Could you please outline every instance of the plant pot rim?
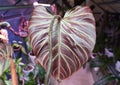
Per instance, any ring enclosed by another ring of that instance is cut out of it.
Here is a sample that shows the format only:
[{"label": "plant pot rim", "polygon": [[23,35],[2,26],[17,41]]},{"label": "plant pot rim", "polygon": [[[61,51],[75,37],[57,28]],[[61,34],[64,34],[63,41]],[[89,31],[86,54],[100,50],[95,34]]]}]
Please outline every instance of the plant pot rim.
[{"label": "plant pot rim", "polygon": [[33,52],[29,52],[28,54],[30,59],[33,64],[35,64],[35,60],[36,56],[34,54],[30,54]]},{"label": "plant pot rim", "polygon": [[22,48],[19,47],[15,48],[13,47],[14,52],[15,51],[18,51]]},{"label": "plant pot rim", "polygon": [[34,66],[32,64],[28,64],[29,67],[30,65],[31,69],[27,70],[26,71],[24,67],[23,70],[23,72],[26,72],[24,73],[28,72],[28,73],[33,71],[34,70]]}]

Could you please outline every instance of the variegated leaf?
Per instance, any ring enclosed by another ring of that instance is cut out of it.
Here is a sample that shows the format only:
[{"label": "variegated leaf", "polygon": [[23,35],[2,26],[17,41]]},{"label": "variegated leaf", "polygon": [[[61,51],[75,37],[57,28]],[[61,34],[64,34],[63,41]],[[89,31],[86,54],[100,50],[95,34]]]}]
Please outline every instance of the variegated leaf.
[{"label": "variegated leaf", "polygon": [[1,76],[3,72],[7,70],[9,68],[10,64],[9,58],[11,57],[12,53],[12,48],[10,44],[6,43],[0,42],[0,76]]},{"label": "variegated leaf", "polygon": [[[96,36],[95,29],[95,21],[93,15],[88,7],[83,7],[77,6],[74,10],[70,10],[65,13],[64,17],[60,19],[54,17],[56,16],[54,15],[52,15],[45,10],[47,9],[41,6],[37,6],[34,10],[30,22],[29,29],[29,34],[30,40],[33,50],[33,51],[40,63],[46,70],[48,69],[49,53],[49,35],[50,25],[53,24],[52,31],[52,50],[53,62],[51,71],[51,75],[57,79],[58,80],[64,80],[64,79],[69,77],[70,76],[79,69],[80,69],[83,64],[87,61],[94,47],[95,43]],[[56,19],[53,21],[55,22],[52,22],[54,18]]]}]

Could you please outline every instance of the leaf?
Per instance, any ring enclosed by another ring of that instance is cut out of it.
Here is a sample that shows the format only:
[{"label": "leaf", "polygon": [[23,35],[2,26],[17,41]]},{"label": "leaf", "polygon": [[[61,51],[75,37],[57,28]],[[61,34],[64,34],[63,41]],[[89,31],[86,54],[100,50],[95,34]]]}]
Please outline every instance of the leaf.
[{"label": "leaf", "polygon": [[27,53],[24,47],[22,45],[21,47],[21,51],[25,54],[27,55]]},{"label": "leaf", "polygon": [[11,46],[15,47],[19,47],[20,45],[16,43],[15,43]]},{"label": "leaf", "polygon": [[29,81],[27,81],[26,80],[25,85],[37,85],[34,78],[32,77],[34,76],[33,73],[30,72],[29,77]]},{"label": "leaf", "polygon": [[5,59],[0,61],[0,77],[3,73],[4,71],[5,73],[6,69],[7,71],[10,65],[10,63],[9,58],[7,58]]},{"label": "leaf", "polygon": [[2,72],[3,63],[0,62],[0,77],[2,75],[3,71]]},{"label": "leaf", "polygon": [[104,76],[100,79],[93,84],[95,85],[104,85],[116,79],[117,78],[113,75],[106,75]]},{"label": "leaf", "polygon": [[5,56],[5,54],[6,54],[4,50],[0,48],[0,56]]},{"label": "leaf", "polygon": [[46,72],[45,71],[43,67],[39,65],[36,65],[34,72],[34,77],[37,77],[41,79],[41,81],[44,77]]},{"label": "leaf", "polygon": [[10,64],[9,58],[6,58],[5,64],[4,67],[4,71],[5,71],[9,68]]},{"label": "leaf", "polygon": [[[83,64],[88,60],[89,56],[90,56],[95,44],[96,35],[95,30],[95,21],[93,15],[88,7],[82,7],[78,6],[73,10],[67,11],[62,19],[60,16],[52,15],[51,14],[47,12],[45,8],[41,6],[37,6],[34,10],[30,22],[29,28],[28,28],[31,45],[33,49],[33,51],[37,58],[39,62],[46,70],[47,72],[48,68],[49,54],[50,47],[50,43],[49,39],[53,38],[52,39],[52,64],[51,75],[60,81],[65,79],[72,75],[75,72],[82,67]],[[51,30],[52,32],[52,37],[51,37],[48,35]]]},{"label": "leaf", "polygon": [[18,58],[16,61],[17,65],[18,64],[21,62],[22,58]]},{"label": "leaf", "polygon": [[5,84],[8,85],[12,85],[12,82],[9,80],[5,80]]},{"label": "leaf", "polygon": [[17,47],[21,48],[21,50],[23,53],[27,55],[27,53],[24,47],[21,45],[15,43],[14,45],[13,43],[13,47]]},{"label": "leaf", "polygon": [[4,71],[5,73],[6,69],[7,71],[10,65],[9,57],[11,57],[12,53],[12,48],[10,44],[6,43],[0,42],[0,77],[3,73]]}]

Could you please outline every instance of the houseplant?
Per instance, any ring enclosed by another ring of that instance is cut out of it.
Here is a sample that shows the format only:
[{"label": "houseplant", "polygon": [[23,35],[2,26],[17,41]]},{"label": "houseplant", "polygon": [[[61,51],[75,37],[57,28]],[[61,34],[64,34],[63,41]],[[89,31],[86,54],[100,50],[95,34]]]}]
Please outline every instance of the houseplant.
[{"label": "houseplant", "polygon": [[95,21],[90,9],[88,7],[84,7],[78,6],[73,9],[66,12],[64,16],[64,13],[61,13],[61,10],[58,11],[57,8],[54,8],[53,13],[56,13],[54,14],[49,14],[45,7],[41,6],[36,6],[33,12],[33,14],[31,18],[29,28],[28,27],[29,36],[31,44],[33,51],[37,58],[36,60],[45,68],[47,73],[46,74],[45,85],[48,85],[48,83],[47,83],[50,76],[51,75],[54,77],[60,82],[65,79],[69,77],[75,72],[86,62],[91,54],[94,47],[96,35],[95,30]]}]

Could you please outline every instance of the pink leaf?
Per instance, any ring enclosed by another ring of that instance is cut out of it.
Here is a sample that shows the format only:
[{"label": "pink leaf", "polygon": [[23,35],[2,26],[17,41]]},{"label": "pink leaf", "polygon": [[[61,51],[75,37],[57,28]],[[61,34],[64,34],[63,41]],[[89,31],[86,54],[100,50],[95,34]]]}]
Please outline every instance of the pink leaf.
[{"label": "pink leaf", "polygon": [[[96,38],[95,27],[95,21],[93,15],[88,7],[83,7],[77,6],[74,10],[70,10],[65,13],[64,17],[59,20],[60,19],[55,19],[52,30],[53,30],[52,35],[52,48],[53,62],[52,66],[51,75],[57,79],[58,80],[63,80],[69,77],[70,76],[79,69],[80,69],[83,64],[86,63],[86,62],[91,54],[94,47]],[[29,30],[29,34],[30,40],[33,50],[33,51],[40,63],[46,70],[48,69],[49,53],[49,35],[48,35],[50,27],[51,22],[53,19],[55,15],[51,15],[51,14],[47,12],[45,8],[41,6],[37,6],[34,10],[30,21]]]}]

